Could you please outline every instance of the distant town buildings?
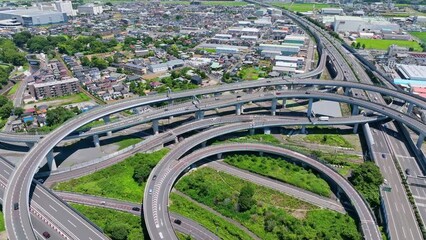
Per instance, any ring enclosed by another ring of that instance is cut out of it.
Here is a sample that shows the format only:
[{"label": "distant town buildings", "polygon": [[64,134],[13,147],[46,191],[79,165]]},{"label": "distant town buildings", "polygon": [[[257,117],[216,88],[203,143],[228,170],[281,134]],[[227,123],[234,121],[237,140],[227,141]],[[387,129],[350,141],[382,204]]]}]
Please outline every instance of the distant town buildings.
[{"label": "distant town buildings", "polygon": [[67,0],[62,1],[62,0],[55,2],[56,10],[60,12],[65,13],[69,16],[76,16],[76,9],[75,11],[72,7],[72,2]]},{"label": "distant town buildings", "polygon": [[90,4],[86,4],[84,5],[78,6],[78,12],[79,14],[96,15],[103,13],[103,7],[100,5]]},{"label": "distant town buildings", "polygon": [[73,94],[80,92],[79,85],[79,80],[76,78],[63,79],[65,80],[57,81],[58,80],[53,81],[38,83],[33,82],[28,84],[29,89],[31,96],[38,100],[42,99],[55,97]]},{"label": "distant town buildings", "polygon": [[0,20],[14,19],[19,22],[26,27],[32,26],[52,24],[59,23],[64,23],[68,21],[67,14],[55,11],[42,11],[34,8],[32,9],[28,9],[10,10],[0,11]]}]

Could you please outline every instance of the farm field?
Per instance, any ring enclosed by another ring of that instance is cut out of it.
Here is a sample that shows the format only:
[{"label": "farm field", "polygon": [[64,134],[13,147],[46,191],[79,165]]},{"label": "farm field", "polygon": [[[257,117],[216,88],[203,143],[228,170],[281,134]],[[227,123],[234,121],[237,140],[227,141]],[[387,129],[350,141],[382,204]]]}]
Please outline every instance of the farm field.
[{"label": "farm field", "polygon": [[365,44],[366,49],[368,49],[387,50],[390,45],[395,44],[401,47],[404,47],[413,48],[414,51],[419,51],[421,53],[422,49],[418,42],[413,41],[397,40],[392,40],[372,39],[357,39],[357,44],[358,42],[362,45]]}]

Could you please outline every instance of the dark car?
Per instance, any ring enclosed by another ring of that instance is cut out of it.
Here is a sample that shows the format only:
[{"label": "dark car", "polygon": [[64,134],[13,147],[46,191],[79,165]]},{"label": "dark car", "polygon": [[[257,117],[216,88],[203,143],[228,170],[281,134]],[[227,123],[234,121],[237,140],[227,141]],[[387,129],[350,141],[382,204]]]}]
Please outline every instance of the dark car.
[{"label": "dark car", "polygon": [[152,180],[156,180],[157,176],[158,175],[154,175],[152,179]]},{"label": "dark car", "polygon": [[174,223],[180,225],[181,224],[181,220],[177,219],[176,220],[175,218]]},{"label": "dark car", "polygon": [[405,171],[405,172],[407,175],[411,175],[411,169],[407,168]]},{"label": "dark car", "polygon": [[19,203],[14,203],[14,210],[18,210],[19,208]]},{"label": "dark car", "polygon": [[135,211],[139,211],[142,210],[138,207],[133,207],[132,210]]},{"label": "dark car", "polygon": [[47,239],[50,238],[50,234],[46,231],[44,232],[43,233],[42,235]]}]

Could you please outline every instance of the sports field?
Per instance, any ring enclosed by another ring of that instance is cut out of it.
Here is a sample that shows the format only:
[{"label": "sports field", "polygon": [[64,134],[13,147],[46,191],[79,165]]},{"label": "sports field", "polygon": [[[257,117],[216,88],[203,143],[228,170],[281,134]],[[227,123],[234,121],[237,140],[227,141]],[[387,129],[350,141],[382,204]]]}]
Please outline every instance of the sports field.
[{"label": "sports field", "polygon": [[294,4],[290,3],[286,3],[274,2],[273,5],[279,7],[281,7],[287,9],[291,11],[298,12],[302,12],[311,11],[315,8],[316,10],[324,8],[334,7],[338,7],[337,6],[332,4],[316,3],[298,3]]},{"label": "sports field", "polygon": [[418,42],[414,41],[398,40],[392,40],[372,39],[357,39],[356,41],[360,43],[362,47],[363,43],[364,44],[366,49],[387,50],[390,45],[395,44],[399,46],[404,47],[413,48],[414,51],[419,51],[421,53],[422,49]]},{"label": "sports field", "polygon": [[418,38],[418,39],[424,43],[426,43],[426,32],[410,32],[411,35]]}]

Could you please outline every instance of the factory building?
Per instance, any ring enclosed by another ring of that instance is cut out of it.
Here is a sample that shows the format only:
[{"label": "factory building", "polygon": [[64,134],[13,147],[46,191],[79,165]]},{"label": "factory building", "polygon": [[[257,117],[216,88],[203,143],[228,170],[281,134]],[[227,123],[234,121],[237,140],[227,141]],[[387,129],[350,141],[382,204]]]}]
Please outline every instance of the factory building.
[{"label": "factory building", "polygon": [[300,47],[298,46],[288,45],[282,44],[284,45],[265,44],[260,44],[259,46],[259,50],[260,50],[278,51],[282,53],[282,55],[289,55],[298,54],[300,50]]},{"label": "factory building", "polygon": [[12,10],[0,11],[0,20],[4,20],[11,19],[15,20],[21,23],[25,27],[42,25],[53,24],[64,23],[68,21],[68,16],[64,13],[53,11],[42,11],[34,9],[21,9],[17,10]]},{"label": "factory building", "polygon": [[397,71],[400,76],[404,79],[407,80],[424,81],[426,85],[426,66],[410,65],[399,64],[398,66],[397,64]]},{"label": "factory building", "polygon": [[224,47],[216,47],[216,53],[221,54],[235,54],[239,53],[239,49],[238,48]]},{"label": "factory building", "polygon": [[278,55],[274,57],[274,58],[276,62],[281,62],[294,63],[298,66],[296,67],[299,68],[303,66],[304,62],[304,58],[302,57],[298,57],[284,56],[280,56]]},{"label": "factory building", "polygon": [[42,99],[61,96],[73,94],[80,92],[79,84],[79,80],[76,78],[72,78],[59,81],[55,80],[56,81],[51,81],[39,83],[28,83],[30,94],[36,99]]},{"label": "factory building", "polygon": [[399,32],[400,28],[399,25],[380,18],[373,18],[350,16],[335,16],[333,24],[334,30],[336,32],[366,32],[364,31],[377,32],[388,31]]},{"label": "factory building", "polygon": [[229,34],[236,35],[247,35],[258,36],[260,32],[260,30],[256,28],[229,28],[228,31]]},{"label": "factory building", "polygon": [[322,8],[321,10],[321,14],[326,15],[343,15],[344,12],[342,8]]},{"label": "factory building", "polygon": [[79,14],[96,15],[101,14],[103,13],[103,9],[102,6],[93,4],[87,4],[79,6],[78,7],[78,12]]},{"label": "factory building", "polygon": [[299,44],[304,45],[306,38],[306,37],[299,35],[287,35],[284,40],[284,43],[295,44]]},{"label": "factory building", "polygon": [[72,2],[67,0],[63,1],[60,0],[55,2],[56,10],[60,12],[68,14],[66,15],[69,16],[76,16],[76,9],[75,11],[72,7]]}]

